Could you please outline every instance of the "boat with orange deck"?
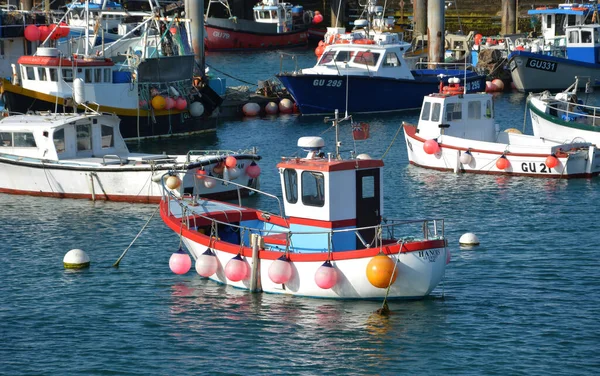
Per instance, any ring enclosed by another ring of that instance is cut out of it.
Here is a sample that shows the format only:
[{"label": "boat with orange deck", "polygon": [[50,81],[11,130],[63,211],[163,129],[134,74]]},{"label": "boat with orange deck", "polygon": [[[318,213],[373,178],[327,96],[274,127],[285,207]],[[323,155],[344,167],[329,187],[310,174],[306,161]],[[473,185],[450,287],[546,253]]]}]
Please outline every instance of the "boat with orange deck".
[{"label": "boat with orange deck", "polygon": [[277,165],[281,183],[282,203],[277,196],[258,191],[272,203],[263,210],[194,197],[179,197],[172,195],[167,187],[160,211],[162,219],[180,238],[191,257],[181,249],[171,255],[170,264],[173,273],[182,274],[189,272],[193,259],[197,273],[216,282],[253,291],[310,297],[348,299],[418,299],[429,295],[443,279],[450,257],[444,232],[444,220],[439,218],[397,219],[383,217],[383,161],[353,152],[349,158],[341,158],[337,133],[339,120],[337,110],[333,124],[337,132],[334,152],[324,152],[325,142],[322,137],[300,137],[297,145],[307,153],[304,157],[283,158]]},{"label": "boat with orange deck", "polygon": [[575,141],[563,143],[536,136],[522,134],[518,129],[510,128],[501,132],[494,119],[493,95],[486,93],[477,93],[465,94],[458,78],[452,78],[450,85],[442,85],[439,92],[425,97],[417,125],[403,123],[409,162],[414,165],[435,170],[485,174],[516,175],[549,178],[579,178],[591,177],[600,174],[600,152],[594,143]]}]

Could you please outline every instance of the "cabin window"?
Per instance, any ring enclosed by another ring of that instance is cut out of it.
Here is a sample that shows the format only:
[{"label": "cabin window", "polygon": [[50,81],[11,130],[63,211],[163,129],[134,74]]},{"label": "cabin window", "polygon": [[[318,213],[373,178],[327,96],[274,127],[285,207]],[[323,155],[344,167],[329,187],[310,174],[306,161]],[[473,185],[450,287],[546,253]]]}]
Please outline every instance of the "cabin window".
[{"label": "cabin window", "polygon": [[333,60],[335,56],[335,51],[330,51],[332,50],[325,52],[319,62],[319,65],[323,65],[333,61]]},{"label": "cabin window", "polygon": [[65,150],[65,133],[64,129],[60,129],[56,131],[55,131],[53,135],[53,140],[55,148],[57,153],[63,153]]},{"label": "cabin window", "polygon": [[14,146],[17,147],[35,147],[37,146],[32,132],[14,132]]},{"label": "cabin window", "polygon": [[8,132],[0,132],[0,147],[11,147],[12,145],[12,133]]},{"label": "cabin window", "polygon": [[112,73],[110,68],[104,68],[104,82],[106,83],[111,83]]},{"label": "cabin window", "polygon": [[290,169],[284,169],[284,183],[285,187],[286,199],[289,203],[295,204],[298,199],[298,189],[297,174],[296,170]]},{"label": "cabin window", "polygon": [[103,82],[102,81],[102,68],[97,68],[95,69],[94,70],[94,82],[99,83]]},{"label": "cabin window", "polygon": [[[555,36],[564,36],[565,34],[565,30],[563,26],[568,20],[564,14],[557,14],[555,20],[555,25],[559,25],[554,28],[555,30]],[[549,22],[548,21],[547,25],[552,25],[551,19],[550,17],[548,18]]]},{"label": "cabin window", "polygon": [[440,120],[441,110],[441,104],[439,103],[434,103],[432,112],[431,117],[431,121],[432,121],[436,122]]},{"label": "cabin window", "polygon": [[359,51],[358,53],[357,51],[355,58],[354,57],[354,62],[358,64],[370,66],[375,66],[379,58],[380,54],[381,53],[373,53],[369,51]]},{"label": "cabin window", "polygon": [[47,79],[46,72],[45,68],[41,67],[39,67],[37,68],[38,72],[38,76],[40,81],[46,81]]},{"label": "cabin window", "polygon": [[375,177],[373,176],[364,176],[361,178],[362,192],[362,197],[363,199],[374,198],[375,196]]},{"label": "cabin window", "polygon": [[109,148],[114,147],[114,128],[109,126],[103,125],[101,126],[102,140],[102,148]]},{"label": "cabin window", "polygon": [[73,82],[73,70],[71,69],[62,69],[62,77],[65,82]]},{"label": "cabin window", "polygon": [[576,25],[576,15],[567,15],[567,26],[574,25]]},{"label": "cabin window", "polygon": [[421,120],[428,121],[430,116],[431,106],[431,102],[426,102],[428,101],[424,102],[421,116]]},{"label": "cabin window", "polygon": [[486,103],[486,112],[485,116],[488,118],[492,118],[493,116],[492,102],[489,99]]},{"label": "cabin window", "polygon": [[354,51],[339,51],[335,57],[335,61],[347,62],[350,61],[354,54]]},{"label": "cabin window", "polygon": [[448,103],[446,106],[446,121],[454,121],[461,120],[462,118],[462,107],[461,103]]},{"label": "cabin window", "polygon": [[50,81],[56,82],[58,81],[58,77],[57,70],[56,68],[49,68],[49,73]]},{"label": "cabin window", "polygon": [[582,30],[581,33],[581,39],[583,43],[592,43],[592,35],[591,31],[587,30]]},{"label": "cabin window", "polygon": [[92,149],[91,138],[91,124],[80,124],[76,126],[77,136],[77,151],[87,151]]},{"label": "cabin window", "polygon": [[568,37],[569,39],[569,43],[579,43],[579,34],[578,30],[571,30]]},{"label": "cabin window", "polygon": [[33,67],[28,67],[24,68],[26,69],[25,75],[27,80],[35,80],[35,76],[34,69]]},{"label": "cabin window", "polygon": [[92,83],[92,69],[85,69],[84,72],[84,82],[87,83]]},{"label": "cabin window", "polygon": [[389,52],[385,54],[385,58],[383,64],[384,67],[395,67],[400,66],[400,62],[395,52]]},{"label": "cabin window", "polygon": [[471,119],[480,119],[481,117],[481,105],[480,101],[469,101],[468,104],[468,118]]},{"label": "cabin window", "polygon": [[324,182],[324,175],[319,172],[304,171],[302,174],[302,202],[304,205],[321,207],[324,206],[325,197],[324,196],[325,189]]}]

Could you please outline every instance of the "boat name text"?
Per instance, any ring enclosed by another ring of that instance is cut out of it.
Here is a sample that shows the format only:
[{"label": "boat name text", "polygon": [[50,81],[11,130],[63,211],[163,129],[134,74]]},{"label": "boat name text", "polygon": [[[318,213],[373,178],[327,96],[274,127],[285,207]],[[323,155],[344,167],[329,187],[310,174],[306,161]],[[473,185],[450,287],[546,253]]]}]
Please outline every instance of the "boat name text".
[{"label": "boat name text", "polygon": [[230,38],[230,34],[223,32],[218,31],[214,31],[213,34],[213,35],[215,38],[228,39]]},{"label": "boat name text", "polygon": [[481,90],[482,88],[481,82],[478,80],[474,80],[476,81],[468,82],[465,85],[467,93],[468,92],[477,92]]},{"label": "boat name text", "polygon": [[[531,162],[527,163],[528,162],[524,162],[521,164],[521,168],[523,172],[528,172],[537,173],[538,171],[537,169],[536,163]],[[538,166],[539,164],[539,173],[550,173],[552,172],[550,168],[543,162],[541,162],[537,164]]]},{"label": "boat name text", "polygon": [[544,61],[536,59],[528,59],[525,67],[541,70],[553,72],[556,72],[557,64],[553,62]]},{"label": "boat name text", "polygon": [[426,259],[430,262],[435,262],[438,257],[441,253],[441,249],[429,249],[431,250],[426,250],[418,251],[418,256],[421,258]]},{"label": "boat name text", "polygon": [[331,80],[319,79],[315,79],[313,82],[313,86],[317,86],[336,87],[341,87],[343,82],[342,80]]}]

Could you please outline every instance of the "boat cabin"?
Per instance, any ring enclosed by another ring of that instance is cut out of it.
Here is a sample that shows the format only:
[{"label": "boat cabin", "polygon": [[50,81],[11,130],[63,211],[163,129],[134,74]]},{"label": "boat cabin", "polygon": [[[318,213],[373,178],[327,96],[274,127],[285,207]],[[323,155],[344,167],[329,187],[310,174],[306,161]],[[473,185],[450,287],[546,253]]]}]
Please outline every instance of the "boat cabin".
[{"label": "boat cabin", "polygon": [[310,236],[294,237],[294,247],[315,250],[315,244],[323,244],[324,248],[318,251],[327,252],[328,233],[323,234],[324,229],[350,230],[346,232],[335,232],[332,239],[333,251],[350,250],[374,246],[375,233],[373,229],[359,230],[360,238],[357,237],[352,229],[376,225],[380,223],[383,210],[383,176],[382,171],[383,161],[370,159],[357,159],[345,160],[335,159],[332,153],[325,154],[320,150],[325,146],[321,137],[301,137],[297,145],[309,153],[305,158],[293,158],[285,159],[277,165],[280,175],[285,212],[289,219],[289,231],[294,232],[316,232]]},{"label": "boat cabin", "polygon": [[567,35],[566,31],[566,27],[589,24],[591,24],[591,14],[593,11],[593,7],[585,4],[561,4],[558,8],[546,7],[540,7],[528,11],[529,15],[539,16],[541,20],[541,29],[542,35],[546,43],[565,46],[565,39]]},{"label": "boat cabin", "polygon": [[570,60],[579,61],[589,63],[600,63],[600,25],[596,24],[594,25],[584,25],[570,26],[566,28],[567,36],[567,55]]},{"label": "boat cabin", "polygon": [[117,156],[128,154],[128,150],[119,130],[120,119],[114,115],[110,116],[97,114],[56,114],[47,112],[35,114],[15,115],[3,118],[0,122],[0,152],[11,155],[55,161],[68,159],[95,158],[105,158],[107,162],[120,162]]},{"label": "boat cabin", "polygon": [[253,7],[254,20],[259,23],[272,24],[277,24],[277,31],[280,33],[291,31],[293,26],[292,7],[290,3],[281,2],[277,0],[264,0]]},{"label": "boat cabin", "polygon": [[483,93],[477,93],[464,95],[460,94],[446,94],[442,93],[427,95],[424,99],[417,128],[420,137],[427,139],[435,139],[443,135],[483,141],[493,140],[497,132],[497,128],[494,122],[494,108],[491,94]]}]

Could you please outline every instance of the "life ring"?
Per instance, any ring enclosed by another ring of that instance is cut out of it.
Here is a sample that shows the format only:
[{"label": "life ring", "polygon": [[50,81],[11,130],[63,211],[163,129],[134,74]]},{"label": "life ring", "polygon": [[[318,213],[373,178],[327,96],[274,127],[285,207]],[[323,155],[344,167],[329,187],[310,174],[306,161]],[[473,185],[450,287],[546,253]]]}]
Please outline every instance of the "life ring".
[{"label": "life ring", "polygon": [[443,86],[442,92],[443,94],[454,95],[463,94],[464,88],[464,87],[457,84],[452,84],[449,86]]}]

